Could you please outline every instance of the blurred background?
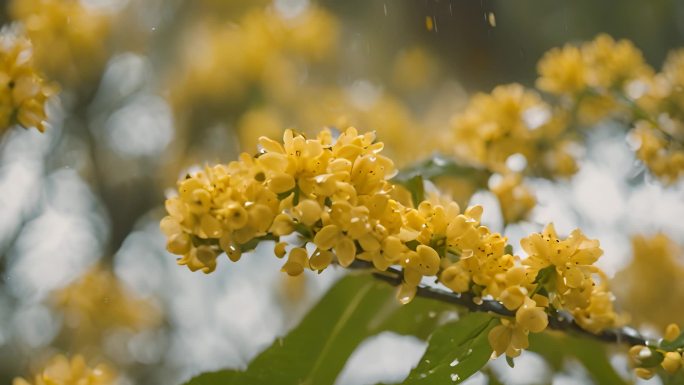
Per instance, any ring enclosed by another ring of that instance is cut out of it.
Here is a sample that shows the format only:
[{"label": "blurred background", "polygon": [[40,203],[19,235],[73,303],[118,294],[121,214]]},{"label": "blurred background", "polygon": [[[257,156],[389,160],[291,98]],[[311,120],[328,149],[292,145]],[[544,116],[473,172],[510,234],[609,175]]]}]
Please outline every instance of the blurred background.
[{"label": "blurred background", "polygon": [[[13,127],[0,140],[0,383],[10,383],[15,376],[29,376],[55,354],[80,354],[114,368],[124,384],[177,384],[202,371],[245,367],[251,358],[292,327],[343,272],[331,270],[290,279],[281,272],[268,244],[234,264],[222,257],[216,272],[207,276],[177,266],[158,227],[165,197],[173,193],[177,179],[203,165],[233,160],[242,151],[254,153],[259,135],[279,136],[286,127],[312,133],[323,127],[373,129],[401,168],[447,148],[451,118],[464,109],[471,95],[513,81],[532,87],[537,76],[536,63],[545,51],[566,43],[592,40],[599,32],[633,41],[650,65],[659,69],[669,50],[684,46],[684,3],[673,0],[607,2],[556,0],[493,1],[437,0],[415,1],[205,0],[0,0],[0,23],[23,30],[33,42],[36,63],[47,78],[59,84],[61,91],[49,104],[49,125],[45,133]],[[587,134],[577,174],[558,180],[530,176],[527,181],[538,202],[528,216],[513,223],[503,219],[496,196],[484,186],[461,186],[462,201],[485,204],[485,223],[509,236],[511,244],[550,221],[564,234],[577,227],[601,242],[606,254],[598,264],[613,277],[618,303],[645,332],[663,327],[667,319],[682,319],[684,290],[673,283],[684,280],[684,224],[684,183],[666,185],[644,173],[618,123],[605,122]],[[385,332],[366,341],[351,358],[337,382],[341,385],[400,381],[421,356],[426,342]],[[564,384],[591,382],[578,364],[571,362],[559,371],[552,370],[534,353],[524,353],[514,370],[496,360],[491,366],[509,384],[545,383]],[[626,358],[616,355],[614,365],[627,377]],[[370,367],[368,357],[384,357]],[[487,383],[484,375],[472,383]]]}]

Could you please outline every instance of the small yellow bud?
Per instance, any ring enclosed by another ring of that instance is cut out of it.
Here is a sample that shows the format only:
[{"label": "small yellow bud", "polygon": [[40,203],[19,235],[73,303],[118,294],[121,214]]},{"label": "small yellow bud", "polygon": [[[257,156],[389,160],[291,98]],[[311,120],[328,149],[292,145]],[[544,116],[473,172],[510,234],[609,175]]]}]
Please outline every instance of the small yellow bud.
[{"label": "small yellow bud", "polygon": [[340,237],[334,247],[334,251],[337,258],[339,264],[343,267],[348,267],[354,261],[356,253],[356,247],[354,243],[350,238],[346,237]]},{"label": "small yellow bud", "polygon": [[680,329],[678,325],[673,323],[674,324],[669,324],[666,328],[664,339],[668,341],[674,341],[681,333]]},{"label": "small yellow bud", "polygon": [[273,213],[271,209],[265,205],[261,204],[256,204],[249,207],[248,210],[249,216],[248,223],[251,228],[254,228],[257,233],[265,233],[270,227],[274,218]]},{"label": "small yellow bud", "polygon": [[299,219],[301,223],[307,226],[311,226],[317,222],[320,218],[322,210],[318,202],[310,199],[301,200],[296,209]]},{"label": "small yellow bud", "polygon": [[302,274],[304,270],[304,268],[308,266],[308,256],[305,248],[293,248],[290,252],[288,257],[288,261],[284,264],[281,270],[291,276],[296,276]]},{"label": "small yellow bud", "polygon": [[406,248],[399,238],[395,236],[388,236],[383,242],[383,253],[386,259],[391,262],[396,262],[401,259]]},{"label": "small yellow bud", "polygon": [[516,266],[509,269],[506,273],[505,279],[507,284],[511,286],[514,285],[518,285],[522,283],[525,277],[525,268],[521,266]]},{"label": "small yellow bud", "polygon": [[232,262],[236,262],[241,258],[242,252],[240,248],[235,245],[230,245],[227,249],[223,249],[228,257]]},{"label": "small yellow bud", "polygon": [[511,343],[512,337],[512,329],[506,326],[502,325],[498,325],[492,328],[488,334],[488,340],[497,357],[506,352],[508,348]]},{"label": "small yellow bud", "polygon": [[243,206],[237,203],[231,202],[228,206],[226,212],[226,220],[231,229],[240,229],[245,226],[248,222],[248,216],[247,212]]},{"label": "small yellow bud", "polygon": [[363,249],[363,250],[372,252],[380,250],[381,246],[380,242],[375,238],[372,233],[366,233],[358,239],[359,243]]},{"label": "small yellow bud", "polygon": [[170,216],[181,222],[189,215],[189,212],[187,206],[184,202],[177,198],[173,198],[165,200],[165,207]]},{"label": "small yellow bud", "polygon": [[501,301],[508,310],[514,310],[520,307],[523,303],[526,297],[527,291],[519,286],[512,286],[505,289],[502,293],[500,297]]},{"label": "small yellow bud", "polygon": [[167,250],[172,253],[177,255],[181,255],[185,254],[191,250],[192,244],[189,234],[179,233],[170,236],[167,242]]},{"label": "small yellow bud", "polygon": [[269,187],[274,193],[278,194],[286,192],[292,190],[295,186],[295,182],[294,178],[290,175],[285,173],[279,173],[270,178],[269,183],[268,182]]},{"label": "small yellow bud", "polygon": [[161,220],[160,225],[160,230],[168,237],[172,236],[179,233],[183,232],[182,228],[179,222],[176,218],[170,216],[166,216]]},{"label": "small yellow bud", "polygon": [[222,225],[217,219],[212,216],[208,214],[203,214],[200,220],[200,225],[201,235],[206,235],[202,238],[220,238],[223,232]]},{"label": "small yellow bud", "polygon": [[328,250],[323,250],[317,249],[313,254],[309,261],[310,269],[319,271],[323,270],[329,266],[333,259],[333,253]]},{"label": "small yellow bud", "polygon": [[431,247],[424,245],[419,245],[416,249],[416,253],[410,253],[407,265],[413,269],[417,270],[421,275],[428,276],[436,275],[439,270],[440,262],[440,258],[437,252]]},{"label": "small yellow bud", "polygon": [[292,220],[289,215],[282,213],[275,217],[271,226],[270,230],[274,235],[279,236],[287,235],[291,234],[294,230],[294,224]]},{"label": "small yellow bud", "polygon": [[411,286],[416,286],[420,283],[422,279],[422,275],[418,271],[413,269],[409,267],[406,267],[403,271],[403,278],[404,282]]},{"label": "small yellow bud", "polygon": [[542,307],[537,307],[535,302],[531,299],[526,297],[524,300],[524,304],[516,311],[516,322],[523,328],[536,333],[543,331],[548,326],[548,318]]},{"label": "small yellow bud", "polygon": [[465,271],[458,265],[452,265],[447,268],[442,272],[440,276],[440,280],[443,284],[456,293],[460,293],[468,291],[470,282],[469,274]]},{"label": "small yellow bud", "polygon": [[[633,345],[628,351],[628,355],[632,362],[637,365],[640,365],[642,361],[641,362],[642,358],[647,358],[651,355],[650,348],[649,350],[646,346],[640,345]],[[642,352],[648,353],[648,356],[643,357],[645,356]]]},{"label": "small yellow bud", "polygon": [[465,210],[465,215],[473,219],[478,222],[480,222],[482,214],[483,214],[483,207],[480,205],[476,205],[469,208]]},{"label": "small yellow bud", "polygon": [[286,249],[287,243],[285,242],[278,242],[277,244],[276,242],[274,249],[274,254],[279,258],[283,258],[286,253]]},{"label": "small yellow bud", "polygon": [[332,224],[323,227],[314,237],[313,241],[317,247],[323,250],[328,250],[334,246],[341,238],[342,234],[338,226]]},{"label": "small yellow bud", "polygon": [[638,377],[647,380],[653,377],[655,373],[655,372],[649,369],[643,368],[636,368],[634,371],[637,376]]},{"label": "small yellow bud", "polygon": [[674,374],[680,369],[682,362],[682,357],[680,353],[676,352],[666,352],[661,365],[669,374]]}]

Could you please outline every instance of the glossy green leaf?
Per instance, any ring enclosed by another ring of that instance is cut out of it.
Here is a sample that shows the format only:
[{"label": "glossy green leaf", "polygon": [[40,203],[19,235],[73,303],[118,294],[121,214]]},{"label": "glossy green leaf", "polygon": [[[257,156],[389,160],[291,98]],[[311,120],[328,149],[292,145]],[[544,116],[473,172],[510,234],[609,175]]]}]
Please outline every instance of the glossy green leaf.
[{"label": "glossy green leaf", "polygon": [[426,352],[415,369],[413,369],[403,384],[407,385],[420,384],[457,384],[462,382],[482,368],[489,360],[492,350],[488,342],[487,336],[489,331],[496,324],[490,315],[483,313],[471,313],[458,320],[441,326],[430,336],[428,348]]},{"label": "glossy green leaf", "polygon": [[597,384],[610,384],[621,385],[626,384],[625,380],[617,374],[610,362],[605,345],[599,342],[585,338],[568,336],[553,335],[550,333],[540,333],[536,334],[530,334],[530,346],[529,350],[540,354],[556,370],[561,370],[564,360],[571,358],[578,360],[584,367]]},{"label": "glossy green leaf", "polygon": [[253,360],[244,372],[227,371],[201,375],[187,384],[198,385],[206,382],[192,382],[208,378],[219,382],[207,382],[206,385],[221,384],[231,385],[236,384],[332,384],[357,346],[368,337],[387,330],[426,338],[436,326],[441,312],[452,307],[435,301],[418,298],[407,305],[400,305],[395,296],[396,289],[367,275],[350,275],[340,280],[287,336],[278,340]]},{"label": "glossy green leaf", "polygon": [[684,348],[684,333],[680,333],[680,334],[677,338],[672,341],[663,340],[660,345],[662,349],[669,351],[673,351],[679,348]]},{"label": "glossy green leaf", "polygon": [[186,385],[231,385],[236,384],[235,379],[241,374],[239,371],[231,370],[220,370],[222,371],[210,372],[204,373],[191,379]]}]

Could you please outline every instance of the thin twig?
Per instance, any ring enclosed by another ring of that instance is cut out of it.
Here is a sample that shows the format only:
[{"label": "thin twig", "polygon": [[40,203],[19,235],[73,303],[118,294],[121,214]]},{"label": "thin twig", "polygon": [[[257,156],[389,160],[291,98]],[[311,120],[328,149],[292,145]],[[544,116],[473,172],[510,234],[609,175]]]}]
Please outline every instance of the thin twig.
[{"label": "thin twig", "polygon": [[[565,312],[556,311],[555,316],[549,315],[549,329],[567,331],[572,333],[606,342],[633,345],[651,345],[651,343],[642,336],[634,329],[630,327],[607,329],[596,334],[584,329],[576,323],[572,316]],[[515,317],[515,312],[509,310],[496,300],[482,299],[475,300],[474,296],[469,293],[455,293],[427,286],[418,286],[416,296],[453,304],[464,307],[471,311],[484,312],[489,312],[506,317]],[[385,271],[373,271],[372,276],[393,286],[399,286],[403,281],[403,274],[399,269],[389,268]],[[371,263],[357,260],[349,268],[374,270]]]}]

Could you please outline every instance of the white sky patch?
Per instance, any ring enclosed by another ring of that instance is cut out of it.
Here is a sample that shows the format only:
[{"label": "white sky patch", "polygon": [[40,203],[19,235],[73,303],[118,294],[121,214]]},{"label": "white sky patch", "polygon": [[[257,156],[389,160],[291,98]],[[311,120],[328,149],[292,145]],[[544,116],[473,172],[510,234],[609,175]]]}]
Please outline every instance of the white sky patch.
[{"label": "white sky patch", "polygon": [[424,353],[427,346],[426,342],[412,336],[404,336],[389,332],[384,332],[374,336],[370,337],[360,344],[349,359],[336,381],[334,385],[363,385],[381,383],[392,383],[401,382],[416,365]]}]

